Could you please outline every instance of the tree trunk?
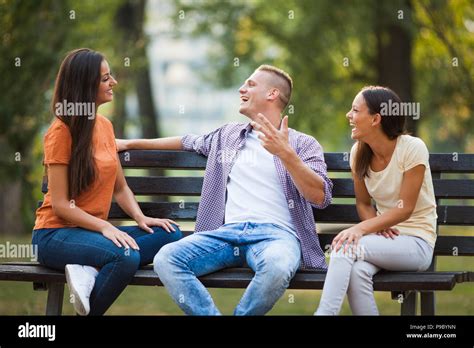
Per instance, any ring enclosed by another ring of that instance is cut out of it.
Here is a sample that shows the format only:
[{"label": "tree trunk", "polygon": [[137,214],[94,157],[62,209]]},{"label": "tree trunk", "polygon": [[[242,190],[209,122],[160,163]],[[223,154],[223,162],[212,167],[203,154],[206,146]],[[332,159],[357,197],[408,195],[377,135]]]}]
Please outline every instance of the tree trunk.
[{"label": "tree trunk", "polygon": [[118,10],[115,18],[116,26],[123,31],[123,39],[125,45],[133,45],[134,59],[134,67],[136,92],[138,97],[139,111],[139,115],[142,131],[143,138],[155,138],[160,136],[159,123],[159,117],[153,98],[149,67],[146,51],[146,41],[145,34],[143,29],[145,17],[145,11],[146,1],[142,1],[126,0]]},{"label": "tree trunk", "polygon": [[[409,0],[404,0],[398,7],[395,1],[388,11],[385,6],[388,5],[380,1],[376,1],[377,11],[377,58],[378,84],[393,89],[400,97],[403,102],[414,102],[413,91],[412,68],[412,36],[406,23],[410,21],[412,8]],[[416,135],[418,123],[414,121],[412,117],[407,117],[407,128],[412,135]],[[394,15],[396,19],[399,8],[403,8],[403,19],[394,20]]]},{"label": "tree trunk", "polygon": [[136,89],[138,98],[139,110],[140,117],[142,129],[142,136],[145,138],[156,138],[160,136],[160,134],[156,112],[155,106],[153,100],[153,96],[152,92],[150,75],[148,65],[140,70],[137,74]]},{"label": "tree trunk", "polygon": [[115,137],[118,138],[123,138],[125,137],[125,133],[126,113],[125,102],[126,98],[124,94],[115,98],[114,103],[114,113],[113,122]]},{"label": "tree trunk", "polygon": [[25,224],[21,213],[22,183],[22,179],[16,178],[18,179],[12,179],[7,182],[2,183],[0,186],[0,235],[19,235],[25,231]]}]

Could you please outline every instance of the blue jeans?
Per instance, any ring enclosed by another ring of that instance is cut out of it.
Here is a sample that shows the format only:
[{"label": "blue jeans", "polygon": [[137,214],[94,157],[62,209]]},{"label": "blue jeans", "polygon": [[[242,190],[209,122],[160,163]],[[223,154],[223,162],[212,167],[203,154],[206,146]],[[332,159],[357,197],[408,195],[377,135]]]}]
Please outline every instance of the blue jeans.
[{"label": "blue jeans", "polygon": [[176,232],[168,233],[160,227],[153,227],[154,234],[147,233],[137,226],[117,226],[117,228],[129,234],[136,242],[140,250],[127,249],[118,247],[110,240],[99,233],[79,228],[50,228],[34,230],[33,234],[32,243],[38,245],[38,261],[43,265],[63,271],[66,264],[77,264],[93,266],[100,269],[90,298],[90,315],[103,315],[130,282],[140,266],[151,263],[153,258],[163,245],[179,240],[182,236],[181,231],[174,225]]},{"label": "blue jeans", "polygon": [[299,240],[291,233],[274,224],[267,223],[259,224],[247,222],[241,223],[226,224],[216,230],[196,233],[184,238],[177,242],[164,246],[156,256],[154,260],[154,269],[173,299],[186,314],[195,315],[216,315],[220,314],[209,293],[197,277],[214,272],[227,267],[240,267],[247,263],[249,267],[255,271],[255,275],[246,290],[234,312],[235,315],[262,315],[269,311],[285,291],[299,266],[301,257],[301,249]]}]

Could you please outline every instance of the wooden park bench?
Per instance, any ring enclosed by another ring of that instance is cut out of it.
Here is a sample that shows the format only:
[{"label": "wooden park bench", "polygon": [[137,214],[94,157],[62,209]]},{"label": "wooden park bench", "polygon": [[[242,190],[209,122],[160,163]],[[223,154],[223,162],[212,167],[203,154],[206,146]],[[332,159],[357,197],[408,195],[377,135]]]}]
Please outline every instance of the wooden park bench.
[{"label": "wooden park bench", "polygon": [[[429,269],[424,272],[393,272],[383,271],[374,276],[374,290],[379,291],[390,291],[393,299],[401,302],[401,315],[415,315],[417,311],[417,294],[420,293],[422,315],[435,315],[435,291],[448,291],[453,289],[457,283],[472,282],[474,278],[473,270],[445,271],[436,271],[436,256],[474,256],[474,236],[441,236],[437,239],[433,261]],[[201,176],[128,176],[127,181],[133,192],[138,195],[170,197],[175,196],[200,196],[203,179],[203,170],[206,165],[206,158],[191,152],[173,151],[141,151],[135,150],[120,154],[123,167],[129,168],[201,170]],[[430,162],[437,201],[438,225],[474,226],[474,205],[465,202],[474,199],[474,179],[443,179],[441,174],[460,173],[462,178],[474,173],[474,154],[431,154]],[[10,263],[0,264],[0,280],[33,282],[34,290],[48,290],[46,315],[61,315],[62,309],[65,279],[64,272],[53,270],[33,262],[25,263]],[[144,202],[139,204],[146,215],[157,217],[163,217],[181,221],[194,221],[196,217],[198,202]],[[199,278],[206,287],[223,288],[245,288],[253,278],[253,272],[248,268],[232,268],[213,273]],[[326,153],[325,157],[329,172],[345,172],[346,178],[333,178],[334,187],[333,194],[334,198],[354,198],[353,182],[347,174],[350,170],[347,153]],[[323,210],[315,210],[315,218],[318,223],[347,224],[359,222],[355,204],[339,204],[335,203]],[[292,280],[289,289],[322,289],[325,277],[325,270],[299,270]],[[131,284],[153,286],[162,284],[150,265],[137,271]],[[117,205],[113,202],[109,216],[110,220],[125,220],[129,219]],[[319,234],[321,246],[326,250],[335,234]],[[445,200],[455,199],[456,205],[446,205]],[[43,183],[43,192],[47,191],[47,182]]]}]

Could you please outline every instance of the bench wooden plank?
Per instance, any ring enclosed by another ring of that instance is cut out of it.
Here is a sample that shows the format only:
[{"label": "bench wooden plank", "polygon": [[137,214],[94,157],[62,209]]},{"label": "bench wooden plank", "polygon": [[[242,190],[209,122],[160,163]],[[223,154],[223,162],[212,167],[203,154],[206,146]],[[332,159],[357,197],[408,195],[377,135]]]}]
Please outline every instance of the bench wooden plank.
[{"label": "bench wooden plank", "polygon": [[[163,203],[147,202],[140,202],[139,204],[141,209],[146,216],[165,218],[175,220],[192,221],[196,220],[198,206],[198,202],[175,203],[161,202]],[[131,218],[114,202],[109,213],[109,219],[114,220],[128,220]]]},{"label": "bench wooden plank", "polygon": [[[161,150],[130,150],[128,151],[119,153],[123,168],[148,168],[152,167],[157,168],[184,169],[205,169],[207,159],[205,157],[193,152]],[[435,172],[457,173],[474,172],[474,154],[430,154],[430,164],[431,170]],[[329,171],[349,171],[349,153],[324,153],[325,161]]]},{"label": "bench wooden plank", "polygon": [[[167,218],[175,220],[194,221],[197,216],[198,202],[138,202],[145,215],[156,217]],[[333,204],[323,210],[313,209],[315,220],[319,223],[333,223],[337,224],[346,223],[360,223],[355,204]],[[469,226],[474,225],[474,206],[459,206],[443,205],[437,207],[437,211],[438,217],[437,221],[438,225]],[[130,220],[130,218],[116,203],[112,203],[108,219],[111,220]],[[38,201],[37,207],[41,206],[42,201]]]},{"label": "bench wooden plank", "polygon": [[[381,272],[374,277],[374,289],[378,291],[435,290],[451,290],[457,282],[465,281],[469,279],[467,272]],[[26,265],[0,264],[0,280],[57,283],[65,283],[65,277],[64,272],[55,270],[36,264]],[[229,268],[199,278],[206,287],[240,288],[247,287],[253,276],[253,271],[248,268]],[[326,272],[317,270],[303,270],[298,271],[291,283],[289,288],[302,289],[322,289]],[[152,270],[150,265],[137,271],[130,285],[162,285],[156,273]]]},{"label": "bench wooden plank", "polygon": [[[321,223],[358,223],[360,221],[355,204],[332,204],[323,210],[313,209],[316,222]],[[437,221],[438,225],[449,225],[464,226],[462,225],[470,226],[474,225],[474,206],[441,205],[437,207],[437,213],[438,217]]]},{"label": "bench wooden plank", "polygon": [[[474,185],[472,180],[464,179],[433,179],[434,192],[436,197],[443,199],[474,198]],[[333,178],[332,181],[334,185],[333,190],[333,197],[348,198],[355,197],[353,183],[352,179]]]},{"label": "bench wooden plank", "polygon": [[440,256],[474,256],[474,237],[470,236],[438,236],[434,251],[435,255]]},{"label": "bench wooden plank", "polygon": [[[126,179],[129,186],[135,195],[167,195],[190,196],[200,196],[203,182],[203,177],[163,177],[159,176],[153,177],[138,177],[128,176]],[[453,179],[434,179],[433,181],[435,196],[442,199],[470,199],[474,198],[474,185],[472,180],[464,179],[455,180]],[[353,183],[352,179],[333,178],[333,197],[338,198],[351,198],[355,197]],[[44,181],[42,187],[43,193],[47,192],[47,183]]]},{"label": "bench wooden plank", "polygon": [[157,168],[180,169],[197,169],[204,170],[207,162],[206,157],[193,152],[165,150],[128,150],[130,151],[120,152],[119,154],[122,165],[125,168]]}]

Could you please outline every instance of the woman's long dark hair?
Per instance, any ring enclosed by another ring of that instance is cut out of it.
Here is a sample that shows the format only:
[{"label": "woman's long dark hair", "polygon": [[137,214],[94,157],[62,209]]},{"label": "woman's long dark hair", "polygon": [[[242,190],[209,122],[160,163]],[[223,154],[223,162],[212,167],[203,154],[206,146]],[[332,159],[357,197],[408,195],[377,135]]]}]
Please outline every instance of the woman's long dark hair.
[{"label": "woman's long dark hair", "polygon": [[95,106],[98,89],[100,81],[101,64],[105,57],[100,53],[86,48],[81,48],[69,52],[61,64],[55,83],[54,94],[52,101],[52,106],[53,114],[68,126],[72,138],[71,155],[68,170],[69,199],[74,199],[89,187],[95,178],[96,172],[95,163],[93,157],[92,139],[96,116],[90,117],[86,115],[70,115],[58,114],[56,106],[64,101],[68,103],[80,103],[83,105],[93,105],[95,110]]},{"label": "woman's long dark hair", "polygon": [[[401,100],[397,94],[387,87],[375,86],[367,86],[362,89],[361,92],[369,111],[370,115],[381,114],[381,125],[383,133],[390,139],[395,139],[399,136],[406,133],[406,120],[405,116],[384,115],[381,113],[383,105],[388,105],[390,100],[392,104],[401,102]],[[365,177],[369,177],[368,170],[373,156],[373,152],[369,145],[361,141],[358,141],[356,158],[355,159],[355,174],[361,181]]]}]

